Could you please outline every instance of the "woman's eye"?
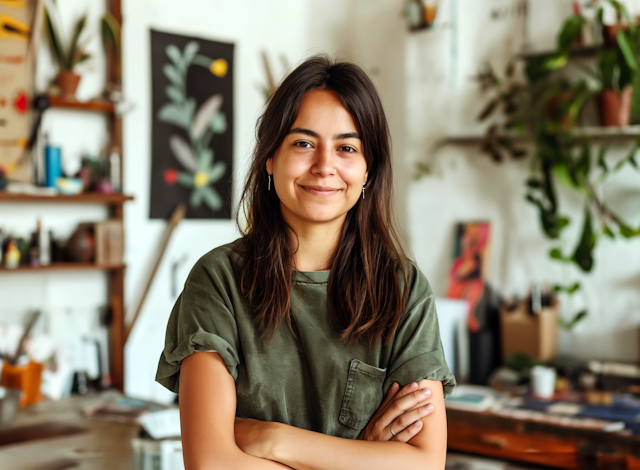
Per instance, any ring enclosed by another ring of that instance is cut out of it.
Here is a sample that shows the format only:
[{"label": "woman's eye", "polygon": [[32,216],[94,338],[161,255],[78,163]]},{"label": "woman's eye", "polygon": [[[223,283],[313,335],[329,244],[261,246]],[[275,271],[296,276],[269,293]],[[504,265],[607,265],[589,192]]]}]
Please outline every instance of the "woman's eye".
[{"label": "woman's eye", "polygon": [[311,146],[310,142],[302,141],[301,142],[297,142],[293,145],[302,148],[310,148]]},{"label": "woman's eye", "polygon": [[356,151],[353,147],[347,146],[342,146],[344,147],[340,147],[340,150],[344,152],[351,153],[357,152]]}]

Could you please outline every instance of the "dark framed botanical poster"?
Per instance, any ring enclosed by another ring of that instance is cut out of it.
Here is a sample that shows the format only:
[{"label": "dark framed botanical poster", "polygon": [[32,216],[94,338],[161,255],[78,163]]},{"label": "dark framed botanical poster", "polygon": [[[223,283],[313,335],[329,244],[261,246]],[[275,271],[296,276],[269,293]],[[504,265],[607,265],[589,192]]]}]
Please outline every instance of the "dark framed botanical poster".
[{"label": "dark framed botanical poster", "polygon": [[185,203],[187,207],[186,217],[198,219],[229,219],[231,215],[231,180],[233,160],[233,99],[234,45],[230,44],[151,30],[152,112],[152,142],[150,206],[150,218],[168,218],[178,203]]}]

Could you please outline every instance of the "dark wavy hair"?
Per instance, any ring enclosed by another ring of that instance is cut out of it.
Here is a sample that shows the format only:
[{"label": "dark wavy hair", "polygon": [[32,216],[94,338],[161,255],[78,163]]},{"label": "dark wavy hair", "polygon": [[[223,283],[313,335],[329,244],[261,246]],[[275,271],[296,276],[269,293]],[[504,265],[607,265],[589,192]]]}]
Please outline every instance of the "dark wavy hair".
[{"label": "dark wavy hair", "polygon": [[[365,199],[361,199],[348,211],[336,251],[332,258],[328,286],[328,307],[334,325],[344,341],[367,343],[371,346],[382,339],[386,344],[391,339],[406,305],[408,296],[406,257],[392,211],[393,188],[389,130],[384,111],[374,85],[363,70],[355,64],[333,61],[325,56],[315,56],[305,61],[288,76],[271,96],[257,125],[257,141],[237,215],[238,226],[244,233],[237,284],[241,295],[254,311],[255,321],[263,335],[272,338],[281,322],[286,321],[290,328],[292,308],[290,303],[296,246],[292,246],[291,229],[283,218],[278,197],[275,191],[269,191],[266,163],[276,152],[296,119],[304,94],[311,90],[329,90],[335,92],[354,120],[362,141],[368,172]],[[243,231],[241,216],[245,218]]]}]

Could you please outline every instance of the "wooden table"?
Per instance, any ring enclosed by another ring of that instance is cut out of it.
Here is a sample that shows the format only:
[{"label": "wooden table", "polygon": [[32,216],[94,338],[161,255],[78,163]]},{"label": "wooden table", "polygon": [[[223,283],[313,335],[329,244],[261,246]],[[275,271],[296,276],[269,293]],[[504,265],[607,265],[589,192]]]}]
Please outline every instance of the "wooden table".
[{"label": "wooden table", "polygon": [[20,410],[11,424],[0,426],[0,439],[15,439],[18,434],[40,435],[39,438],[12,444],[0,445],[0,468],[8,470],[130,470],[132,466],[131,439],[137,436],[140,428],[138,424],[124,424],[101,421],[87,418],[81,413],[84,407],[96,405],[104,400],[104,395],[76,397],[29,406]]},{"label": "wooden table", "polygon": [[626,469],[640,469],[640,436],[580,429],[547,424],[533,421],[525,421],[490,414],[448,409],[448,449],[483,455],[550,466],[551,467],[582,470],[595,469],[619,470]]}]

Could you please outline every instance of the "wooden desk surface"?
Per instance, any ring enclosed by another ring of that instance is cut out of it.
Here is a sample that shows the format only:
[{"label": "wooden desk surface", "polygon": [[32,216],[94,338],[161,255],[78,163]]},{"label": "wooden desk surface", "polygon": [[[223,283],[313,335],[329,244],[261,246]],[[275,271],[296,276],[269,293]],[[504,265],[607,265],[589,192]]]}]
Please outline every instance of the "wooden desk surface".
[{"label": "wooden desk surface", "polygon": [[588,470],[593,469],[621,470],[628,469],[640,469],[640,436],[572,428],[532,421],[526,421],[489,414],[447,409],[448,427],[448,449],[539,464],[560,468]]},{"label": "wooden desk surface", "polygon": [[[56,423],[60,432],[52,437],[0,446],[0,468],[10,470],[131,470],[132,460],[131,439],[137,436],[139,428],[138,424],[121,424],[89,419],[83,415],[82,408],[100,403],[104,400],[104,396],[69,397],[59,401],[42,403],[26,407],[20,410],[11,424],[0,426],[0,433],[29,426],[40,427],[45,423]],[[82,428],[85,432],[65,434],[64,429],[73,432],[73,427]]]}]

